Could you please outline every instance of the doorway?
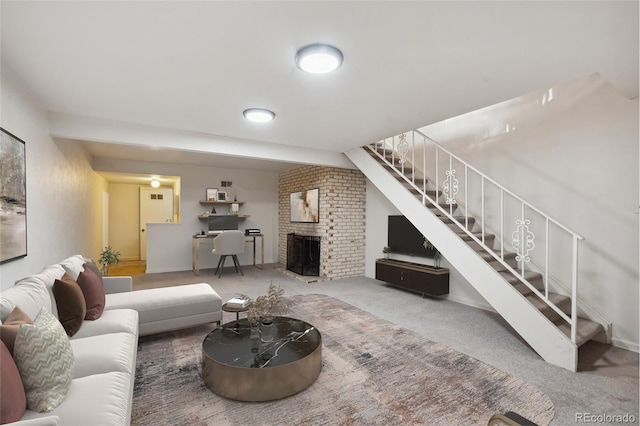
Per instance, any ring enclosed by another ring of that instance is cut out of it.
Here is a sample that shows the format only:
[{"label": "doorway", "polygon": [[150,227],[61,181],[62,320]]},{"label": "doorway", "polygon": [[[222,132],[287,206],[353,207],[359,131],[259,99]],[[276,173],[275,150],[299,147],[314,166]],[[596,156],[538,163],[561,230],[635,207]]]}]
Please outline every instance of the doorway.
[{"label": "doorway", "polygon": [[140,187],[140,213],[140,256],[141,260],[146,260],[146,249],[147,245],[146,236],[146,223],[160,223],[173,222],[174,212],[174,204],[173,189],[169,188],[162,188]]}]

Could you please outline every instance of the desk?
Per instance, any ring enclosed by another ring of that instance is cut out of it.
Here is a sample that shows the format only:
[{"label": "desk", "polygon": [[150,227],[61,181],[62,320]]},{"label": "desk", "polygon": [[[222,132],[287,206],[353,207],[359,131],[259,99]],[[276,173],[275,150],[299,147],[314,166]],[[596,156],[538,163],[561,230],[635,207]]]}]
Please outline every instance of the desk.
[{"label": "desk", "polygon": [[[202,236],[198,235],[194,235],[192,238],[192,269],[195,275],[199,275],[200,248],[201,244],[213,246],[213,240],[217,235],[206,235]],[[258,234],[254,235],[247,235],[245,241],[253,244],[253,266],[259,269],[264,269],[264,234]],[[256,255],[257,251],[256,246],[256,238],[260,238],[261,245],[260,248],[261,260],[259,266],[256,262]]]}]

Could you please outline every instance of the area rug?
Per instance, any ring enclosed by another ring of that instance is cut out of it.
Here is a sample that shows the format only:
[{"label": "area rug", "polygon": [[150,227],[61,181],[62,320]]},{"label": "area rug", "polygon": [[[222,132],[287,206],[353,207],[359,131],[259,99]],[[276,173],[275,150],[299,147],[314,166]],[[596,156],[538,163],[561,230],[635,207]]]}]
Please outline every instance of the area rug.
[{"label": "area rug", "polygon": [[323,295],[291,296],[296,302],[292,316],[313,324],[322,333],[323,353],[322,371],[317,381],[303,392],[281,400],[262,403],[248,403],[229,400],[215,395],[204,385],[201,374],[201,342],[212,327],[204,327],[140,338],[132,413],[132,425],[444,425],[486,425],[493,414],[512,411],[540,425],[549,425],[554,415],[553,405],[548,397],[534,386],[484,363],[334,298]]}]

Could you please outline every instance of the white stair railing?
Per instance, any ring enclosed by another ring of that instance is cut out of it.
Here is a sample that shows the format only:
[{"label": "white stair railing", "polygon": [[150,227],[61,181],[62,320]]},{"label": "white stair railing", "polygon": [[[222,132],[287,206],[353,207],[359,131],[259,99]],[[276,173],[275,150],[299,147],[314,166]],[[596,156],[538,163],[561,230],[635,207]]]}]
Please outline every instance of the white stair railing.
[{"label": "white stair railing", "polygon": [[[561,318],[568,323],[571,329],[571,341],[576,344],[578,284],[578,243],[583,237],[551,217],[449,151],[419,131],[414,130],[380,141],[369,146],[389,167],[395,170],[409,185],[420,193],[424,205],[431,204],[458,226],[460,230],[478,244],[533,293],[545,303]],[[569,288],[571,304],[569,315],[549,299],[551,285]],[[541,292],[524,276],[527,270],[541,273],[544,288]],[[440,201],[438,196],[430,197],[426,182],[433,182],[433,189],[442,191],[444,202]],[[479,232],[471,232],[470,217],[480,226]],[[509,253],[508,246],[514,249],[516,265],[507,258]],[[454,215],[459,206],[462,213]]]}]

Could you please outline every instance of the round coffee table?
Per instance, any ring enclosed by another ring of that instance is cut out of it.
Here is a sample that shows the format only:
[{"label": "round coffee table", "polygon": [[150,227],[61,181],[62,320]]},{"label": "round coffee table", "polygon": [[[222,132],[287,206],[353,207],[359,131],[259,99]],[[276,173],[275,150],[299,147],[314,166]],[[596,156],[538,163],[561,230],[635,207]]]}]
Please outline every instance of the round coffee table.
[{"label": "round coffee table", "polygon": [[220,396],[241,401],[267,401],[283,398],[302,391],[314,383],[320,373],[322,360],[321,335],[315,327],[301,320],[285,317],[275,317],[273,321],[275,330],[274,340],[267,343],[250,338],[250,325],[247,319],[241,319],[230,323],[209,333],[203,341],[202,354],[203,379],[209,389]]}]

